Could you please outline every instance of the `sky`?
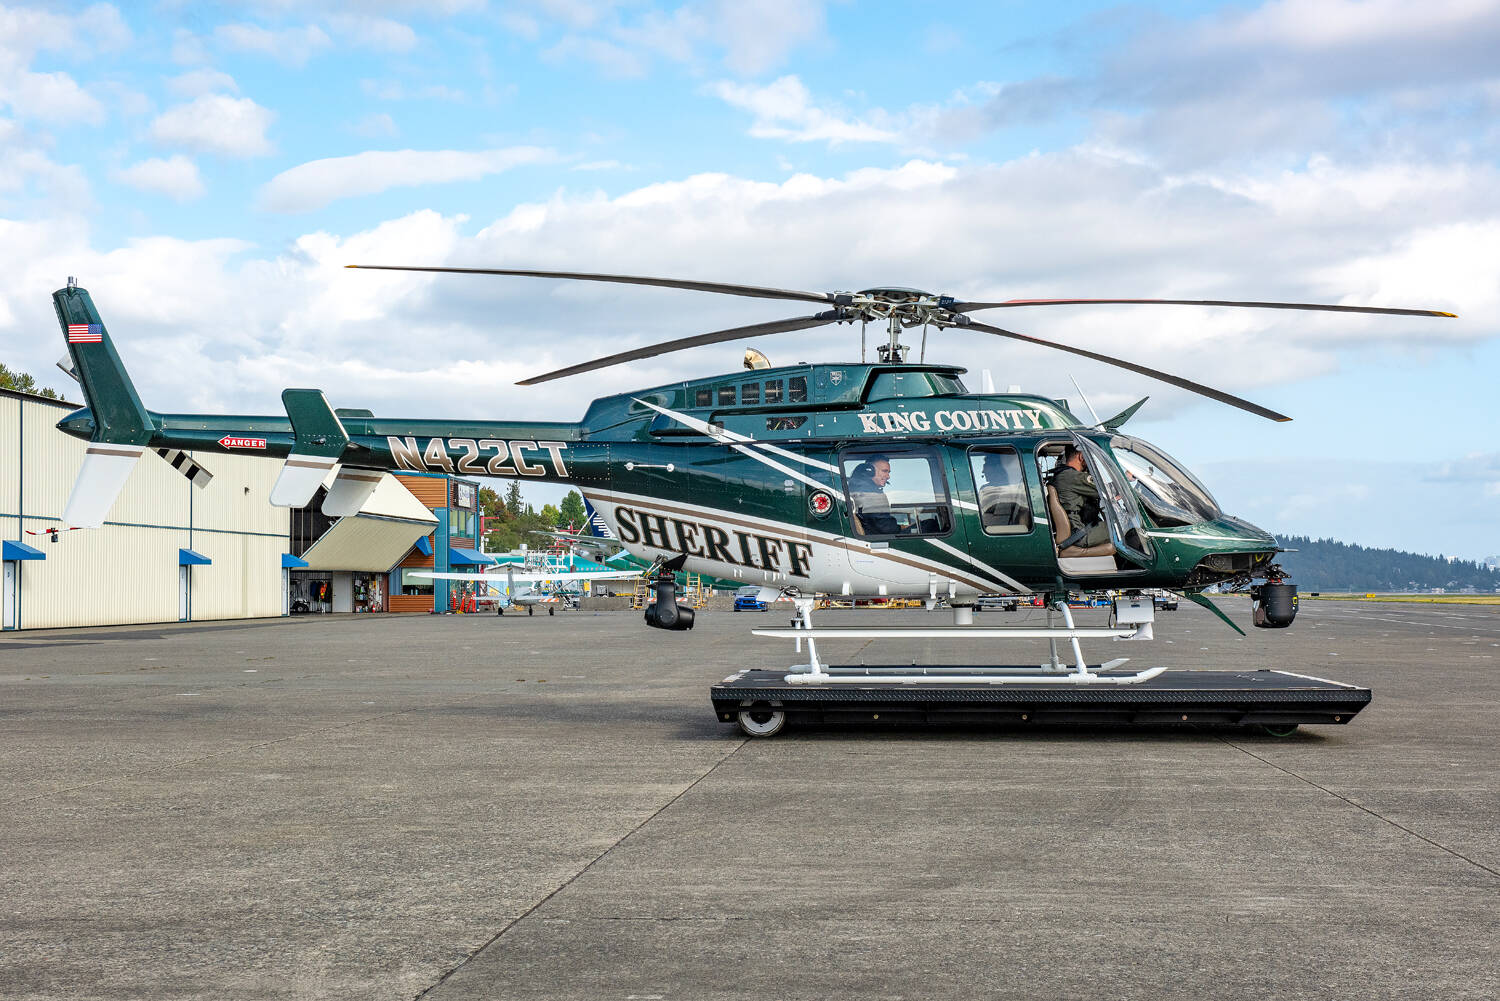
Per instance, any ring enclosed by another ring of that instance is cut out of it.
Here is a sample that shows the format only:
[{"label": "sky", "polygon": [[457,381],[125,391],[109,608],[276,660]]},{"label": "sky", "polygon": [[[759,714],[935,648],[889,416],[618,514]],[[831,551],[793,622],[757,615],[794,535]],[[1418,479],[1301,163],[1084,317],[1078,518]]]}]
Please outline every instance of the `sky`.
[{"label": "sky", "polygon": [[[996,384],[1080,402],[1074,380],[1102,416],[1151,396],[1129,427],[1197,471],[1226,509],[1270,530],[1477,559],[1500,553],[1500,404],[1500,4],[1497,0],[911,4],[780,0],[514,0],[165,3],[0,6],[0,361],[76,398],[52,364],[64,351],[49,296],[72,275],[91,293],[148,407],[161,411],[278,413],[284,386],[319,386],[335,406],[368,407],[383,416],[577,420],[593,397],[737,369],[745,344],[709,346],[525,389],[515,380],[627,347],[798,314],[784,304],[673,290],[345,270],[357,263],[611,271],[827,291],[901,285],[968,298],[1141,297],[1306,301],[1451,310],[1458,319],[1178,307],[1060,307],[1005,310],[1002,326],[1156,367],[1243,396],[1295,418],[1281,425],[1076,356],[958,331],[932,336],[927,359],[990,371]],[[764,338],[754,344],[777,364],[857,358],[857,334],[842,326]],[[529,485],[537,504],[557,496]]]}]

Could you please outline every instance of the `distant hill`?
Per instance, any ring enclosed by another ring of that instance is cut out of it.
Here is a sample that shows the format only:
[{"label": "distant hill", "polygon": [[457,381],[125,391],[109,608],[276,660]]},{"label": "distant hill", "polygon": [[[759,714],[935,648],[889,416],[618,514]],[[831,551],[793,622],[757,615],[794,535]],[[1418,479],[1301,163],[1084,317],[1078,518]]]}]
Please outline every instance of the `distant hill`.
[{"label": "distant hill", "polygon": [[1328,539],[1293,536],[1277,536],[1285,547],[1299,551],[1281,554],[1277,562],[1289,572],[1301,591],[1427,591],[1440,587],[1451,593],[1471,587],[1481,592],[1490,593],[1500,587],[1500,572],[1482,563],[1454,560],[1441,556],[1428,556],[1390,549],[1369,548]]}]

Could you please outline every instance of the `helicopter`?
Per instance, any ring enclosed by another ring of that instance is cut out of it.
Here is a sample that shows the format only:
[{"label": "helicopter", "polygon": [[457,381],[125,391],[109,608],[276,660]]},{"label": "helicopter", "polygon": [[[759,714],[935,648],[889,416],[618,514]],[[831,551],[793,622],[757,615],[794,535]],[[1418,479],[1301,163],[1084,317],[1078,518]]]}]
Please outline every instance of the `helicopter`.
[{"label": "helicopter", "polygon": [[[286,389],[283,416],[231,416],[150,412],[141,402],[88,293],[72,281],[52,298],[87,405],[60,420],[58,428],[90,443],[63,519],[72,526],[97,527],[141,454],[250,454],[284,459],[270,503],[303,507],[331,476],[322,511],[333,517],[356,513],[383,471],[405,470],[528,479],[574,485],[628,552],[647,562],[658,597],[645,614],[648,625],[672,631],[692,628],[694,609],[675,603],[673,573],[685,570],[743,582],[796,602],[806,628],[813,595],[913,598],[954,607],[956,624],[969,624],[980,595],[1041,596],[1060,607],[1068,594],[1163,589],[1184,594],[1239,628],[1201,592],[1250,587],[1258,626],[1287,627],[1296,615],[1296,591],[1274,559],[1282,549],[1271,534],[1223,511],[1205,486],[1162,450],[1121,430],[1146,399],[1107,419],[1082,420],[1063,401],[1034,394],[969,390],[961,367],[925,361],[928,333],[984,334],[1052,348],[1129,370],[1280,423],[1290,417],[1223,391],[1130,361],[981,322],[970,315],[981,311],[1100,304],[1209,306],[1449,317],[1439,310],[1282,302],[1168,299],[1021,299],[979,302],[890,285],[853,292],[812,292],[727,283],[582,272],[391,265],[348,265],[352,268],[630,284],[817,304],[819,312],[646,345],[522,380],[526,387],[682,349],[837,324],[861,324],[861,361],[770,367],[761,359],[739,371],[596,398],[577,422],[437,420],[378,417],[368,410],[333,408],[318,389]],[[1064,463],[1074,464],[1097,488],[1093,525],[1073,525],[1053,481]],[[867,358],[866,329],[884,323],[886,337]],[[914,363],[902,335],[921,327],[921,353]]]}]

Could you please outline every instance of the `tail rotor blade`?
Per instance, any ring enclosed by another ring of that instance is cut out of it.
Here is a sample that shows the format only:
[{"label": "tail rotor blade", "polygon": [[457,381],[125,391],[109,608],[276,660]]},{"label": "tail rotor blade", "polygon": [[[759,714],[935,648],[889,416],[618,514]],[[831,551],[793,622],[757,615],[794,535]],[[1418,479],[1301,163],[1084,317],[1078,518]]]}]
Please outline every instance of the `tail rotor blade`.
[{"label": "tail rotor blade", "polygon": [[1291,421],[1290,417],[1228,393],[1158,370],[1103,354],[977,322],[971,322],[958,329],[977,330],[1003,337],[1027,342],[1078,355],[1141,374],[1274,421],[1283,422]]}]

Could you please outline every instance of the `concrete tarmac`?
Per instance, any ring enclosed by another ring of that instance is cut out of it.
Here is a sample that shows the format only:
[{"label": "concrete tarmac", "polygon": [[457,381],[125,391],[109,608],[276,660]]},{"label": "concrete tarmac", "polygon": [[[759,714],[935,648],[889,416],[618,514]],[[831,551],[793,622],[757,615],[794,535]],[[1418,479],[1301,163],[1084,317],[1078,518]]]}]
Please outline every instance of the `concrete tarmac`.
[{"label": "concrete tarmac", "polygon": [[[1297,998],[1495,999],[1500,990],[1500,608],[1306,602],[1293,629],[1237,636],[1198,608],[1159,613],[1156,643],[1085,645],[1094,662],[1129,654],[1134,666],[1281,668],[1373,687],[1375,702],[1347,726],[1306,727],[1289,739],[1189,728],[790,728],[772,740],[748,740],[713,715],[707,689],[734,669],[792,664],[790,644],[747,634],[785,614],[705,613],[691,634],[652,632],[631,612],[514,616],[346,616],[7,634],[0,641],[0,996],[7,999],[320,998],[352,999]],[[964,643],[842,641],[819,648],[834,662],[1023,662],[1041,658],[1046,643]],[[944,624],[946,615],[822,613],[818,624]],[[1037,623],[1027,611],[981,614],[980,624]]]}]

